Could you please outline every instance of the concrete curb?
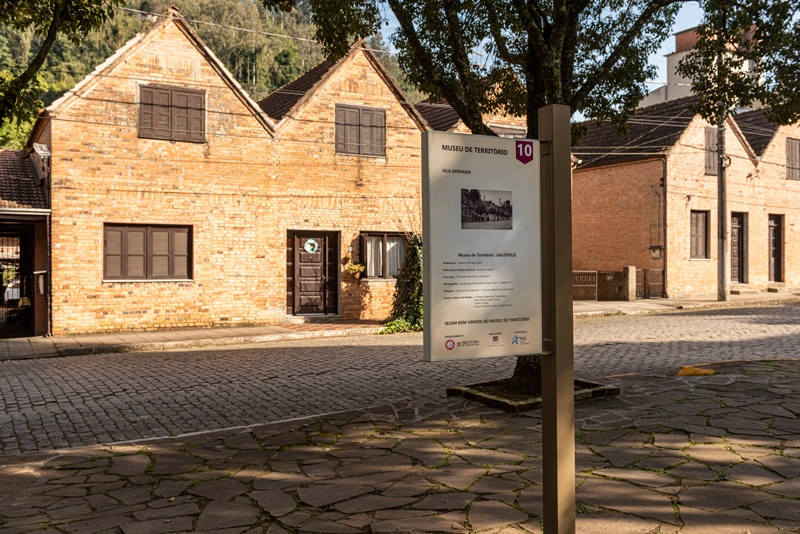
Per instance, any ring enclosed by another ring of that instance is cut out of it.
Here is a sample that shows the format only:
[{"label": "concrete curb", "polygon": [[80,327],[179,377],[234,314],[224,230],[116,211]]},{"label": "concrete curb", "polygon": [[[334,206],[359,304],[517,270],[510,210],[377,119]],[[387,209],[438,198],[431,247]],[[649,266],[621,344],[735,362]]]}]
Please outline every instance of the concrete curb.
[{"label": "concrete curb", "polygon": [[582,312],[574,312],[573,316],[577,318],[588,317],[601,317],[654,314],[665,313],[673,313],[683,311],[693,311],[707,309],[738,308],[761,306],[767,306],[796,303],[800,302],[800,297],[792,297],[790,298],[761,300],[755,301],[739,301],[715,302],[692,304],[679,304],[672,307],[666,307],[662,309],[632,310],[596,311]]},{"label": "concrete curb", "polygon": [[53,342],[59,352],[58,356],[74,356],[96,354],[145,352],[192,348],[219,347],[257,343],[345,337],[372,335],[382,331],[382,327],[359,328],[323,331],[301,332],[248,336],[241,336],[217,338],[208,338],[192,340],[122,344],[115,344],[78,347],[67,347],[59,350],[57,341]]}]

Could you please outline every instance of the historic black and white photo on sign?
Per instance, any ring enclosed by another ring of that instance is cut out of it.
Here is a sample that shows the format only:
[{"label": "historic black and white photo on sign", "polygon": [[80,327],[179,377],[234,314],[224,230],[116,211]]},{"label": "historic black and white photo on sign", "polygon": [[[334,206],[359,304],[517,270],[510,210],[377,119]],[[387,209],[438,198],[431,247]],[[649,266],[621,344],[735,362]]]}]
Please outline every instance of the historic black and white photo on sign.
[{"label": "historic black and white photo on sign", "polygon": [[512,230],[512,191],[504,191],[477,189],[461,189],[461,229],[479,229]]}]

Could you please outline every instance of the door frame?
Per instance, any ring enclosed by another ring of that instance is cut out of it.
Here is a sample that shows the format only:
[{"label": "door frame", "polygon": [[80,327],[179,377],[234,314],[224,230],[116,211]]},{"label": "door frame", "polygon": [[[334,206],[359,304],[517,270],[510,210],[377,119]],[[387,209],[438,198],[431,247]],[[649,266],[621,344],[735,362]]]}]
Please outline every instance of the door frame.
[{"label": "door frame", "polygon": [[739,216],[741,221],[739,225],[739,280],[733,280],[731,270],[731,283],[745,284],[749,283],[749,234],[748,213],[744,212],[731,212],[731,257],[733,253],[733,243],[732,236],[734,227],[733,222],[734,216]]},{"label": "door frame", "polygon": [[[782,214],[768,214],[768,281],[778,283],[784,282],[785,276],[785,271],[784,267],[785,259],[785,216]],[[777,266],[772,262],[773,234],[771,228],[777,228],[778,234],[777,238],[778,260]],[[775,265],[775,271],[776,276],[772,276],[773,272],[772,265]]]},{"label": "door frame", "polygon": [[[341,315],[341,274],[338,268],[338,263],[340,244],[340,232],[324,230],[288,230],[291,237],[292,281],[291,315],[302,317],[306,316]],[[305,237],[322,238],[321,248],[323,260],[322,264],[324,283],[324,288],[322,294],[323,304],[321,313],[298,313],[299,302],[299,292],[298,288],[299,280],[298,272],[300,265],[299,259],[300,249],[299,243]],[[333,296],[329,300],[329,292],[333,287]]]}]

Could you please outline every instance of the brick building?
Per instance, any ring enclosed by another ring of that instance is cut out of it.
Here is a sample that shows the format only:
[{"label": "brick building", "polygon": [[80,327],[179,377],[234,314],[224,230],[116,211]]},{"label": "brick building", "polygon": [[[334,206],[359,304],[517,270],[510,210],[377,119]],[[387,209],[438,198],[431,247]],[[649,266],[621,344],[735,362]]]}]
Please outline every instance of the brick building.
[{"label": "brick building", "polygon": [[[390,309],[396,275],[404,256],[406,236],[421,231],[421,132],[431,127],[372,53],[357,45],[339,62],[322,64],[258,102],[253,101],[176,10],[135,37],[85,79],[40,114],[28,144],[50,149],[44,160],[33,151],[0,153],[0,183],[7,180],[3,161],[13,161],[15,181],[24,178],[30,191],[39,191],[41,211],[32,223],[37,245],[25,249],[37,257],[33,270],[45,272],[41,304],[36,300],[30,326],[38,333],[62,334],[276,323],[313,318],[385,319]],[[365,270],[359,278],[347,272],[349,263],[364,264]],[[13,223],[0,221],[0,238]]]},{"label": "brick building", "polygon": [[[630,133],[619,137],[614,125],[590,125],[582,144],[574,149],[575,156],[581,160],[573,174],[573,254],[575,270],[621,270],[623,265],[663,272],[663,295],[674,297],[717,293],[717,193],[716,130],[689,109],[695,101],[691,96],[640,108],[630,119]],[[770,124],[762,109],[737,114],[727,121],[725,147],[731,163],[727,170],[729,233],[728,265],[732,292],[776,290],[782,287],[800,287],[800,247],[798,229],[800,210],[800,127]]]}]

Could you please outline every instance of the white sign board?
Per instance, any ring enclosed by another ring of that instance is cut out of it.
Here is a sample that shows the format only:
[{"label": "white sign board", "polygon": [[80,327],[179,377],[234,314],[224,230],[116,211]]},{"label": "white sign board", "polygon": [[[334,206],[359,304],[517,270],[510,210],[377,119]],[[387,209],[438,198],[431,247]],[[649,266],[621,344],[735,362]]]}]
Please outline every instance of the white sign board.
[{"label": "white sign board", "polygon": [[427,361],[476,358],[540,353],[542,349],[541,300],[540,146],[538,141],[428,131],[423,133],[424,354]]}]

